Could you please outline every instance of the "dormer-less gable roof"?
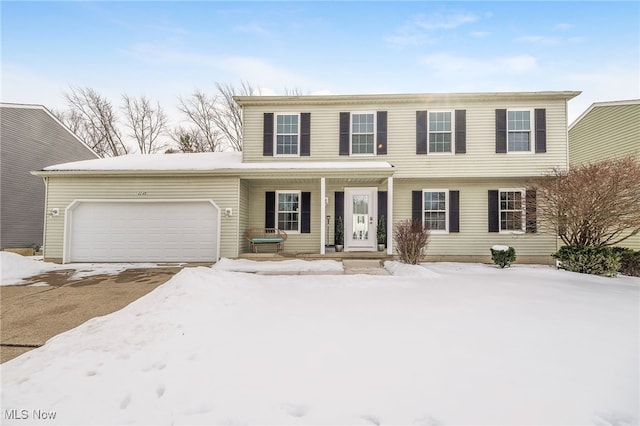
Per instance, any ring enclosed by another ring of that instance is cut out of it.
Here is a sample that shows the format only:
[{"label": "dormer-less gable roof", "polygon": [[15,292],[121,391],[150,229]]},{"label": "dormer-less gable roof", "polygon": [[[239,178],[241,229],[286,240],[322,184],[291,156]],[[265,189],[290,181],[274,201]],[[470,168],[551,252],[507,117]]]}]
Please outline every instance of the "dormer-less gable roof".
[{"label": "dormer-less gable roof", "polygon": [[75,140],[79,144],[87,149],[91,154],[97,158],[99,157],[96,153],[75,134],[48,109],[45,106],[37,104],[26,104],[12,103],[2,102],[0,105],[0,114],[2,114],[2,111],[6,109],[17,109],[37,111],[43,112],[54,122],[68,133],[71,138]]},{"label": "dormer-less gable roof", "polygon": [[633,105],[640,105],[640,99],[634,99],[630,100],[609,101],[601,102],[595,102],[588,108],[575,120],[570,124],[569,129],[570,130],[584,119],[595,109],[605,107],[613,107]]}]

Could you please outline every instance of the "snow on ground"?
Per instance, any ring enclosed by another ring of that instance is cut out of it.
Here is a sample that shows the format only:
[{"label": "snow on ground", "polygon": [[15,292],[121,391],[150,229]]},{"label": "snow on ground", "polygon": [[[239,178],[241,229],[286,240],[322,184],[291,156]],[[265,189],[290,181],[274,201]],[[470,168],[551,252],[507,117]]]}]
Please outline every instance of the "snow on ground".
[{"label": "snow on ground", "polygon": [[[395,276],[343,275],[268,276],[225,271],[214,268],[186,268],[164,285],[118,312],[92,320],[49,341],[46,345],[2,365],[1,392],[3,424],[24,424],[24,420],[8,419],[6,410],[24,410],[34,424],[102,424],[269,424],[352,425],[391,424],[444,425],[451,424],[630,425],[639,423],[640,281],[629,277],[607,278],[582,275],[541,266],[516,266],[502,270],[490,265],[439,263],[414,266],[386,264]],[[35,423],[34,416],[43,412],[55,413],[56,418]]]},{"label": "snow on ground", "polygon": [[41,274],[57,270],[76,270],[69,279],[74,280],[90,276],[99,275],[115,275],[127,269],[138,268],[151,268],[163,266],[153,263],[78,263],[61,265],[42,261],[42,258],[37,256],[27,257],[13,253],[1,251],[0,254],[0,285],[17,285],[24,284],[24,279]]},{"label": "snow on ground", "polygon": [[235,259],[221,258],[212,268],[222,271],[243,272],[280,272],[284,271],[289,272],[340,272],[344,270],[342,262],[331,260],[324,260],[308,261],[297,259],[278,261],[254,261],[246,259]]}]

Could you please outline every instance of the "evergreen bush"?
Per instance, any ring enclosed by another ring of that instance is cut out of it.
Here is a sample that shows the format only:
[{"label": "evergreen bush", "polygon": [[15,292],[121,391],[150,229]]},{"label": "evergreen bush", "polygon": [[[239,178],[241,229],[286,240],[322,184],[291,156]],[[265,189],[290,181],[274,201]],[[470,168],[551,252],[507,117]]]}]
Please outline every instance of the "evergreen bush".
[{"label": "evergreen bush", "polygon": [[615,276],[618,272],[621,266],[621,253],[616,251],[611,247],[582,246],[578,245],[563,246],[558,252],[551,255],[555,258],[558,259],[560,263],[559,267],[568,271],[598,275]]},{"label": "evergreen bush", "polygon": [[624,275],[640,277],[640,250],[633,250],[628,248],[620,247],[614,247],[613,251],[620,254],[621,258],[620,260],[621,264],[619,272]]},{"label": "evergreen bush", "polygon": [[502,268],[509,266],[516,260],[516,253],[514,248],[510,246],[508,247],[495,246],[491,248],[492,259],[494,263]]}]

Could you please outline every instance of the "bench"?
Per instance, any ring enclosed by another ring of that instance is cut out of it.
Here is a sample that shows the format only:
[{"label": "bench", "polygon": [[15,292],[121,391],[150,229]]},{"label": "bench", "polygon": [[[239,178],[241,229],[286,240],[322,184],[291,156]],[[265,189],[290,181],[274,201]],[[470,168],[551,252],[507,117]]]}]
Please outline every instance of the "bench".
[{"label": "bench", "polygon": [[287,234],[282,230],[275,228],[253,228],[245,230],[245,237],[249,242],[251,252],[258,253],[258,245],[265,244],[275,244],[277,252],[282,251],[284,243],[287,238]]}]

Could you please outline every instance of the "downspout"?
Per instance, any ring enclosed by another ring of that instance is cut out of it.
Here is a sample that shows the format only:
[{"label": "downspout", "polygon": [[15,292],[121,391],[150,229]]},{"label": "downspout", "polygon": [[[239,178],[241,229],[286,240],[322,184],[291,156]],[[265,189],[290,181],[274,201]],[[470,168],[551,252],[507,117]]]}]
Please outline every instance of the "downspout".
[{"label": "downspout", "polygon": [[48,204],[49,206],[48,199],[48,177],[43,177],[43,182],[45,186],[45,192],[44,209],[43,213],[44,217],[43,222],[43,226],[42,247],[43,259],[46,259],[46,240],[48,220],[49,215],[48,214]]}]

